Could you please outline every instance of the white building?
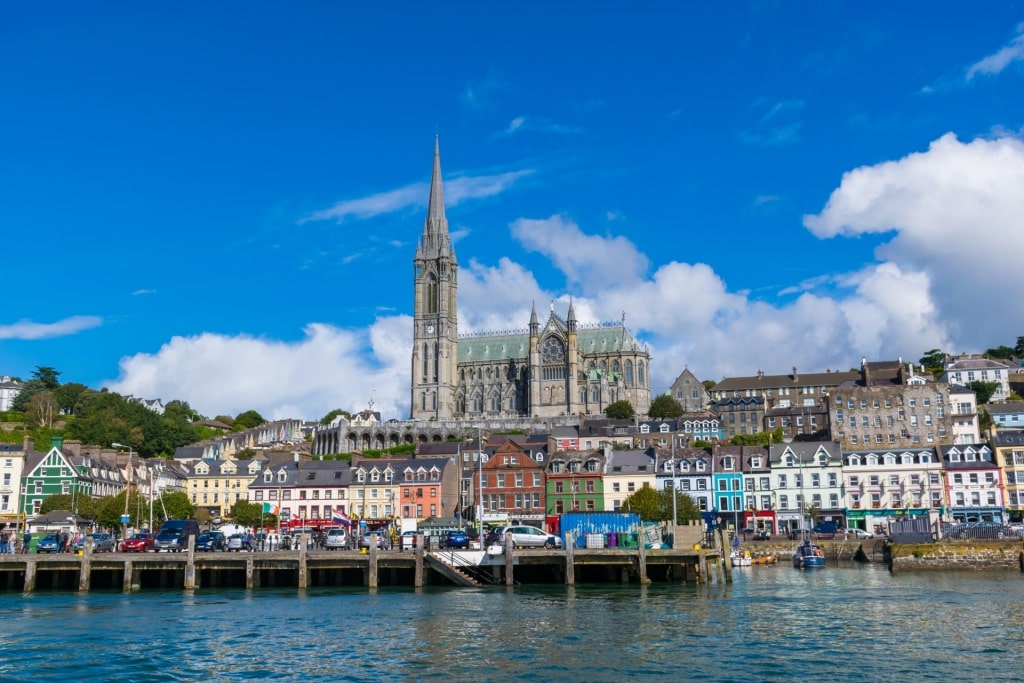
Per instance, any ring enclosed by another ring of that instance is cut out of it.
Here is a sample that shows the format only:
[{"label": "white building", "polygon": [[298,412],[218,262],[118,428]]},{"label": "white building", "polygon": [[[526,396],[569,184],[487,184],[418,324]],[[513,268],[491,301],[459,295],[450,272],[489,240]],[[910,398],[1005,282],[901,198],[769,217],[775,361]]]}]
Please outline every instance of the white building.
[{"label": "white building", "polygon": [[1004,488],[1001,469],[994,461],[992,450],[985,443],[945,446],[940,449],[946,474],[946,496],[949,503],[949,519],[955,523],[987,521],[1004,523],[1006,502],[1003,494]]},{"label": "white building", "polygon": [[0,527],[16,525],[19,521],[21,480],[25,461],[25,445],[11,444],[0,444]]},{"label": "white building", "polygon": [[951,434],[953,444],[972,444],[980,442],[980,426],[977,408],[977,398],[974,391],[965,387],[953,384],[949,388],[950,414]]},{"label": "white building", "polygon": [[951,385],[956,384],[966,386],[973,382],[996,382],[998,385],[989,402],[1003,402],[1010,396],[1009,375],[1013,368],[1003,363],[983,357],[979,354],[963,354],[956,357],[947,357],[945,362],[943,375],[941,380]]},{"label": "white building", "polygon": [[12,404],[14,400],[22,390],[22,383],[12,380],[7,374],[0,377],[0,412],[5,412],[11,410]]},{"label": "white building", "polygon": [[929,516],[935,523],[944,509],[945,496],[942,480],[942,464],[933,448],[917,449],[848,451],[844,453],[843,477],[848,507],[846,515],[848,524],[872,532],[884,530],[899,517]]},{"label": "white building", "polygon": [[[779,533],[796,532],[809,529],[820,522],[835,522],[844,527],[845,506],[843,500],[842,471],[842,452],[837,441],[822,442],[797,442],[775,445],[770,448],[770,458],[772,489],[776,497],[775,513]],[[812,508],[818,513],[813,520],[808,512]]]}]

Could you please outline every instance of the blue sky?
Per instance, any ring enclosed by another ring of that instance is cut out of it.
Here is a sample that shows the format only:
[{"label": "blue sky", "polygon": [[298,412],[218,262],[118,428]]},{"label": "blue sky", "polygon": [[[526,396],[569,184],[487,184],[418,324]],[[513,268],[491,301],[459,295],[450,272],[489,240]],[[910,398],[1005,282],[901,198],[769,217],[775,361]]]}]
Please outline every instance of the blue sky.
[{"label": "blue sky", "polygon": [[10,4],[0,24],[0,208],[7,287],[0,315],[0,373],[27,378],[38,364],[58,368],[62,379],[152,398],[182,399],[209,416],[257,408],[266,416],[318,418],[333,408],[362,409],[371,397],[388,417],[408,414],[412,255],[423,224],[435,133],[440,140],[449,221],[460,262],[460,332],[523,326],[532,303],[564,313],[571,295],[583,320],[625,320],[652,351],[652,388],[662,392],[686,366],[705,380],[753,373],[849,369],[865,358],[916,360],[928,348],[977,352],[1024,334],[1017,282],[1024,241],[1024,3],[991,3],[978,12],[960,3],[734,3],[725,8],[675,3],[390,4],[256,3]]}]

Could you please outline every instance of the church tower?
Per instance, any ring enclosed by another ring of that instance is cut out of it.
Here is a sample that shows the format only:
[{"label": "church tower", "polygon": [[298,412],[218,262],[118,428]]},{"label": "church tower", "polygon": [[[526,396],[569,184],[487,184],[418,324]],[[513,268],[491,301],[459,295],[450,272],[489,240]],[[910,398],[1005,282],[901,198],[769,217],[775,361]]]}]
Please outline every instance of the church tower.
[{"label": "church tower", "polygon": [[414,339],[412,357],[410,417],[423,420],[452,418],[454,413],[455,388],[458,382],[457,370],[458,356],[457,325],[457,259],[451,243],[445,213],[438,141],[436,137],[427,216],[414,259]]}]

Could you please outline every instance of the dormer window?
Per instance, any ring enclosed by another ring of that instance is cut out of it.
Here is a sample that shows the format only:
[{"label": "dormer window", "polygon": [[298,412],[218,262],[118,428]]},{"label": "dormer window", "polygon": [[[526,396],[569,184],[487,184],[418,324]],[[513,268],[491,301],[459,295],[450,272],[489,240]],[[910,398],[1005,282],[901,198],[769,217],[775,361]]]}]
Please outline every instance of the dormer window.
[{"label": "dormer window", "polygon": [[734,460],[731,456],[727,456],[722,458],[722,465],[724,470],[734,470]]},{"label": "dormer window", "polygon": [[263,475],[264,482],[268,483],[272,482],[273,478],[273,473],[269,470],[268,470],[264,472],[264,477]]},{"label": "dormer window", "polygon": [[592,459],[587,461],[586,466],[586,470],[589,472],[598,472],[598,464],[596,460]]},{"label": "dormer window", "polygon": [[287,473],[283,470],[281,470],[278,474],[278,482],[285,482],[287,479]]},{"label": "dormer window", "polygon": [[580,471],[580,463],[577,461],[572,461],[568,463],[568,470],[572,473],[576,473]]},{"label": "dormer window", "polygon": [[373,483],[379,482],[380,478],[380,474],[378,470],[375,469],[371,471],[371,475],[370,476],[371,482],[375,482]]},{"label": "dormer window", "polygon": [[660,427],[659,431],[662,433],[667,433],[671,430],[669,430],[669,425],[664,423],[660,425]]},{"label": "dormer window", "polygon": [[360,483],[365,483],[366,479],[366,475],[365,471],[360,469],[357,473],[357,481]]},{"label": "dormer window", "polygon": [[650,429],[648,425],[644,424],[640,426],[640,433],[645,434],[649,433]]}]

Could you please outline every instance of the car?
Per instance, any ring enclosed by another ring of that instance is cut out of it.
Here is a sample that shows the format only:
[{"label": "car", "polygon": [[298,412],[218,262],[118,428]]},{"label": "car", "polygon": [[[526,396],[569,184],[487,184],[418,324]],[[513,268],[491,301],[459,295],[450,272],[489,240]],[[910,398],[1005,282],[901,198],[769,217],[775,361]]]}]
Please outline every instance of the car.
[{"label": "car", "polygon": [[121,543],[121,552],[149,552],[154,550],[155,537],[147,531],[140,531],[135,534]]},{"label": "car", "polygon": [[59,544],[60,540],[58,534],[47,534],[36,543],[36,553],[57,553],[59,549]]},{"label": "car", "polygon": [[442,540],[442,547],[449,549],[468,549],[469,545],[469,538],[466,532],[462,530],[448,530]]},{"label": "car", "polygon": [[348,535],[344,529],[340,528],[333,528],[328,530],[324,542],[324,547],[329,550],[340,549],[344,549],[348,547]]},{"label": "car", "polygon": [[376,536],[376,545],[378,549],[384,549],[386,545],[386,535],[381,531],[366,531],[359,537],[358,546],[360,549],[369,548],[372,542],[371,537]]},{"label": "car", "polygon": [[407,530],[401,534],[401,550],[411,550],[416,548],[418,544],[419,532],[414,530]]},{"label": "car", "polygon": [[767,541],[771,540],[770,535],[767,531],[763,530],[756,530],[753,535],[752,538],[753,541]]},{"label": "car", "polygon": [[171,529],[162,529],[157,535],[154,540],[154,552],[180,552],[185,549],[186,538],[182,536],[181,530]]},{"label": "car", "polygon": [[91,551],[94,553],[103,552],[114,552],[115,548],[114,538],[111,534],[103,532],[97,532],[90,535],[82,535],[74,544],[74,552],[80,552],[84,551],[86,540],[91,537],[92,541]]},{"label": "car", "polygon": [[870,539],[874,537],[872,533],[858,528],[847,528],[845,531],[846,536],[851,536],[857,539]]},{"label": "car", "polygon": [[208,552],[225,551],[227,540],[224,534],[219,531],[207,531],[199,534],[196,538],[194,548],[196,552],[203,551]]},{"label": "car", "polygon": [[560,537],[545,532],[539,528],[527,525],[500,527],[495,531],[499,532],[500,544],[504,543],[505,534],[512,534],[512,544],[516,547],[527,547],[552,549],[561,547],[561,541]]},{"label": "car", "polygon": [[228,537],[225,549],[226,551],[243,552],[253,551],[254,548],[247,534],[233,534]]}]

